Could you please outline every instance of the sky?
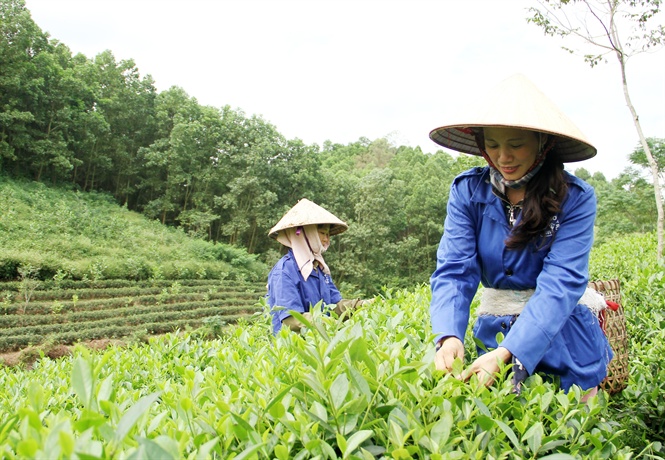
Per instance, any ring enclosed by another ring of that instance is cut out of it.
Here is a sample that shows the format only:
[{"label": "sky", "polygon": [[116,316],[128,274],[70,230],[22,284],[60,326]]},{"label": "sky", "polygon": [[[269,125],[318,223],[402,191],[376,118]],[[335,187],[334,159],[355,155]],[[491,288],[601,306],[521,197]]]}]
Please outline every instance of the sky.
[{"label": "sky", "polygon": [[[483,92],[515,73],[524,74],[576,124],[598,150],[596,158],[568,165],[570,171],[582,167],[593,173],[601,172],[610,180],[629,166],[628,155],[639,145],[639,138],[624,97],[618,62],[614,56],[592,69],[581,57],[563,50],[561,46],[580,47],[581,42],[546,36],[539,27],[526,22],[528,6],[539,6],[532,0],[26,0],[26,5],[38,27],[73,50],[90,58],[109,49],[118,61],[132,58],[142,76],[151,75],[159,92],[178,85],[202,105],[240,109],[248,116],[259,115],[288,139],[301,138],[306,144],[351,143],[363,137],[373,140],[385,137],[395,145],[417,146],[430,153],[443,149],[428,138],[430,132]],[[627,78],[631,98],[646,137],[665,137],[665,49],[635,56],[628,61]]]}]

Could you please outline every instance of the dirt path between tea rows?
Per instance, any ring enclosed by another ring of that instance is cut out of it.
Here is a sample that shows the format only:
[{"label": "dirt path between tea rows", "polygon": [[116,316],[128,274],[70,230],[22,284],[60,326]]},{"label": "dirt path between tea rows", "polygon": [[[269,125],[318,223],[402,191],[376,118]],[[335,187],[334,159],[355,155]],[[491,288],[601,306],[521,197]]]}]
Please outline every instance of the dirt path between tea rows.
[{"label": "dirt path between tea rows", "polygon": [[[22,350],[10,352],[0,352],[0,365],[12,367],[21,364],[25,364],[29,369],[33,365],[35,361],[41,357],[39,347],[30,347]],[[81,342],[82,345],[94,350],[102,350],[113,345],[124,345],[125,342],[115,339],[97,339],[86,342]],[[46,350],[42,350],[45,356],[51,359],[57,359],[71,354],[74,346],[60,345],[55,345]]]}]

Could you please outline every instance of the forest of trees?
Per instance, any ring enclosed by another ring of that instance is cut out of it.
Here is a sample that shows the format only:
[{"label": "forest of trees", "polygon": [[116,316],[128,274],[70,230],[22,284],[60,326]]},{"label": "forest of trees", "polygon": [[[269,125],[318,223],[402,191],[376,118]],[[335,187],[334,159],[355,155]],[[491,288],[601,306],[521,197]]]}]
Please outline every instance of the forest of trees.
[{"label": "forest of trees", "polygon": [[[23,0],[0,0],[0,176],[33,180],[78,190],[108,192],[122,205],[168,225],[179,226],[196,237],[238,245],[271,265],[279,256],[280,246],[267,236],[268,229],[299,199],[307,196],[349,223],[349,231],[335,238],[327,256],[338,286],[371,295],[384,285],[398,287],[427,282],[435,263],[435,253],[443,228],[448,190],[452,179],[463,170],[484,163],[478,158],[439,151],[429,155],[417,148],[393,145],[386,139],[365,139],[344,145],[328,141],[323,146],[307,145],[298,139],[286,139],[271,123],[228,106],[219,108],[201,105],[178,86],[158,93],[150,76],[142,76],[133,60],[117,61],[109,49],[92,58],[72,54],[69,47],[44,33],[32,19]],[[593,175],[582,168],[572,171],[593,185],[598,195],[597,242],[601,242],[618,234],[655,230],[653,188],[645,178],[643,160],[637,147],[630,159],[635,166],[609,182],[600,172]],[[660,171],[665,170],[663,139],[650,138],[660,161]]]}]

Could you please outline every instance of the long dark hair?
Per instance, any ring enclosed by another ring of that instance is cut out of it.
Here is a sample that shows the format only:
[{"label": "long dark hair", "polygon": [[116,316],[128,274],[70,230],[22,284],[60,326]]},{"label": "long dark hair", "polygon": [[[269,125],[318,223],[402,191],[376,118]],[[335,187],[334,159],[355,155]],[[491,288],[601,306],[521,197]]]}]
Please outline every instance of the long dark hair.
[{"label": "long dark hair", "polygon": [[539,172],[527,183],[523,204],[521,221],[512,230],[505,242],[507,249],[523,249],[533,241],[539,249],[547,242],[543,234],[548,228],[554,216],[560,212],[563,201],[567,194],[568,186],[564,176],[564,165],[557,157],[555,148],[546,155]]}]

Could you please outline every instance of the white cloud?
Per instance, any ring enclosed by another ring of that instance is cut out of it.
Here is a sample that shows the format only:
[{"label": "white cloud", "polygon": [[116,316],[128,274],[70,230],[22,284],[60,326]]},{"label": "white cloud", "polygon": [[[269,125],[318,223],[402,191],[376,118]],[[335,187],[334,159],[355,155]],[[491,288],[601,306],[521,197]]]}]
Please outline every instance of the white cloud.
[{"label": "white cloud", "polygon": [[[581,58],[564,52],[560,38],[545,37],[539,28],[526,22],[528,0],[380,0],[52,0],[26,0],[36,24],[75,51],[91,57],[109,48],[118,59],[133,59],[143,75],[152,74],[160,91],[177,84],[204,105],[241,107],[247,114],[261,115],[288,138],[300,138],[309,143],[321,144],[326,140],[345,144],[363,137],[373,139],[389,135],[406,144],[431,152],[438,148],[428,137],[429,131],[441,123],[443,114],[460,106],[481,87],[494,84],[513,73],[523,72],[580,127],[599,150],[597,158],[573,165],[614,177],[628,164],[627,157],[639,141],[623,96],[618,65],[614,62],[591,69]],[[665,137],[665,51],[641,56],[631,59],[628,77],[633,100],[646,136]]]}]

